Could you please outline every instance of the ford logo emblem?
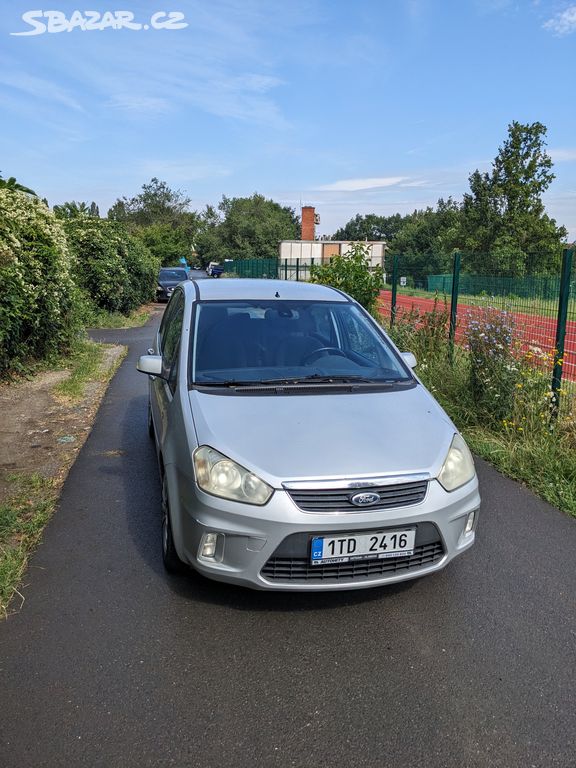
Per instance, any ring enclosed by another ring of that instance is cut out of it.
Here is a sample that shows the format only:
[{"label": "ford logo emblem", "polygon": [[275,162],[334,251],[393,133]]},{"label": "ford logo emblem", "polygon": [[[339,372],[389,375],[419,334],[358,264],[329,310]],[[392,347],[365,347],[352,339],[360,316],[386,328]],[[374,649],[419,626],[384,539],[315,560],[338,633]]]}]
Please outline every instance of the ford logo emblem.
[{"label": "ford logo emblem", "polygon": [[376,493],[370,492],[365,492],[361,493],[357,493],[349,499],[351,503],[357,506],[370,506],[375,504],[380,501],[380,495]]}]

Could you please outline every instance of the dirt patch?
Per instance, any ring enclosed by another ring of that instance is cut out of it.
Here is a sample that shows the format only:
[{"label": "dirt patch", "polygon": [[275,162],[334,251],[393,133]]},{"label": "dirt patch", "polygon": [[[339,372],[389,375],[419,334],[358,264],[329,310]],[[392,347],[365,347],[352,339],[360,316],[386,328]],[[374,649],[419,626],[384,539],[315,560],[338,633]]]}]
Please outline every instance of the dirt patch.
[{"label": "dirt patch", "polygon": [[83,398],[72,402],[54,393],[55,387],[70,375],[68,371],[53,371],[40,374],[27,381],[0,385],[0,502],[10,494],[9,476],[13,474],[36,474],[62,482],[89,433],[96,413],[109,381],[109,376],[103,372],[114,370],[126,352],[126,348],[122,346],[110,346],[105,351],[101,367],[101,380],[91,381],[85,386]]}]

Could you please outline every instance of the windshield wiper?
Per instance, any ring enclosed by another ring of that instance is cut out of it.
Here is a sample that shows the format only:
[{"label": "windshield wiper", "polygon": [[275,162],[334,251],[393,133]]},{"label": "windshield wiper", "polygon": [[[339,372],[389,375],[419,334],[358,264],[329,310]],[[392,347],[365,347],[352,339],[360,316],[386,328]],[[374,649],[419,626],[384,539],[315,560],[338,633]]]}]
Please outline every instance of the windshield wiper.
[{"label": "windshield wiper", "polygon": [[409,383],[408,379],[377,379],[354,374],[331,375],[319,374],[309,374],[311,375],[288,377],[248,380],[228,379],[193,382],[196,386],[217,387],[228,387],[233,388],[237,387],[272,386],[290,386],[304,384],[368,384],[387,387]]}]

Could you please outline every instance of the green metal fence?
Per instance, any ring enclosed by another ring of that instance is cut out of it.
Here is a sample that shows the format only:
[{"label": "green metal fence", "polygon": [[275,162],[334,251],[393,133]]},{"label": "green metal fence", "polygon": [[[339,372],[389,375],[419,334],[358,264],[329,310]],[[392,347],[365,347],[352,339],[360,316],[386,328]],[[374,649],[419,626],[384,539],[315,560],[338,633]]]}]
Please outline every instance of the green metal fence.
[{"label": "green metal fence", "polygon": [[534,354],[547,361],[551,376],[553,404],[557,413],[560,400],[562,381],[569,382],[572,388],[576,386],[576,270],[572,249],[563,251],[562,265],[557,275],[542,277],[520,277],[466,274],[466,256],[457,254],[452,273],[429,276],[423,279],[421,273],[411,272],[409,257],[395,257],[387,266],[390,283],[381,294],[381,310],[390,317],[391,325],[404,313],[413,310],[424,313],[432,310],[438,298],[450,305],[450,323],[447,329],[451,343],[464,342],[468,322],[477,317],[481,307],[499,309],[510,314],[516,340],[524,350],[534,350]]},{"label": "green metal fence", "polygon": [[224,262],[225,274],[242,278],[275,279],[279,277],[279,258],[271,258],[269,259],[239,259]]},{"label": "green metal fence", "polygon": [[[468,295],[496,297],[500,296],[524,298],[537,298],[554,300],[558,298],[560,287],[560,276],[548,277],[529,276],[520,278],[483,275],[461,274],[459,284],[459,293]],[[428,291],[450,294],[452,290],[452,273],[447,274],[429,275],[426,279],[426,287]]]}]

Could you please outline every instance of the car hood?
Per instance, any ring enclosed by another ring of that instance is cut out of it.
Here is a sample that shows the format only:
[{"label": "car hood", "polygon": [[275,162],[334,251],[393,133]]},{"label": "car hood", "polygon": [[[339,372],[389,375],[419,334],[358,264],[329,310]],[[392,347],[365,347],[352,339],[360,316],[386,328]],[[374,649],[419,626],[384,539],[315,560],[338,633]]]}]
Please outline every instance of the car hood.
[{"label": "car hood", "polygon": [[425,472],[434,478],[439,473],[456,430],[446,414],[422,385],[407,390],[343,394],[271,394],[253,395],[229,393],[218,395],[191,389],[189,397],[199,445],[209,445],[255,473],[275,487],[288,480],[349,478]]},{"label": "car hood", "polygon": [[164,288],[169,288],[167,287],[173,288],[186,280],[182,279],[173,280],[166,279],[157,280],[159,285]]}]

